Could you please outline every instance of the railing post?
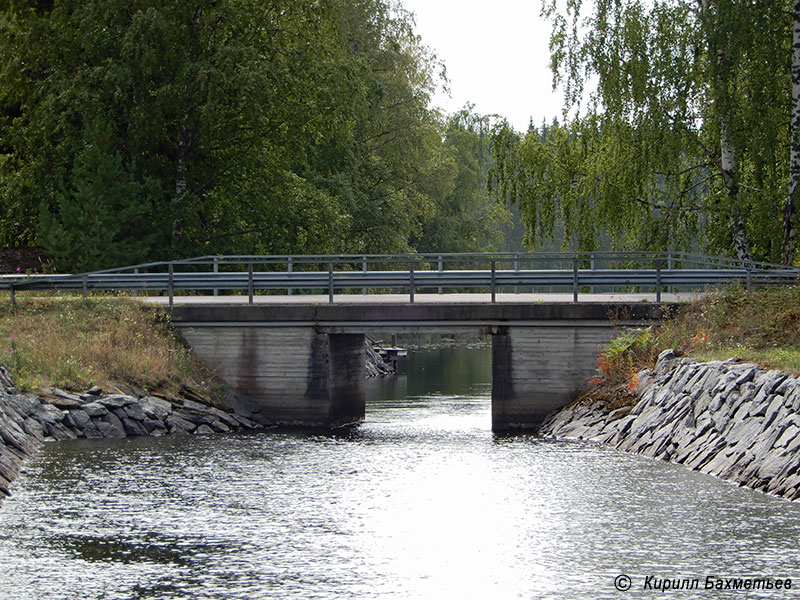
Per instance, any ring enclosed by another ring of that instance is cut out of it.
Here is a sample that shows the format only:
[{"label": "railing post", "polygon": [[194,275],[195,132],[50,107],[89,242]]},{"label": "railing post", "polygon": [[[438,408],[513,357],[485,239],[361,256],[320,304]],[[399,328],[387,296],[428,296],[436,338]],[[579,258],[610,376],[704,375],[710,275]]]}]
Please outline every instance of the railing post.
[{"label": "railing post", "polygon": [[[515,254],[514,257],[514,263],[513,263],[515,275],[518,279],[519,267],[519,254]],[[515,286],[514,289],[514,293],[517,294],[519,293],[519,286]]]},{"label": "railing post", "polygon": [[11,306],[16,306],[14,283],[10,284],[10,298]]},{"label": "railing post", "polygon": [[248,265],[248,303],[253,305],[254,301],[254,297],[253,264],[251,261]]},{"label": "railing post", "polygon": [[[364,256],[362,258],[362,271],[363,273],[367,273],[368,269],[367,258],[368,257]],[[366,295],[368,291],[366,287],[362,288],[362,295]]]},{"label": "railing post", "polygon": [[409,285],[410,303],[414,303],[415,290],[414,273],[414,261],[412,260],[409,264]]},{"label": "railing post", "polygon": [[578,303],[578,259],[573,257],[573,302]]},{"label": "railing post", "polygon": [[659,303],[661,302],[661,260],[656,258],[656,302]]},{"label": "railing post", "polygon": [[496,261],[492,259],[491,264],[491,303],[496,303]]},{"label": "railing post", "polygon": [[[215,275],[215,281],[216,279],[216,275],[217,275],[219,271],[218,270],[219,265],[218,264],[218,257],[215,256],[213,259],[213,272]],[[218,290],[217,288],[213,288],[213,296],[218,296]]]},{"label": "railing post", "polygon": [[82,296],[84,300],[86,300],[88,296],[88,275],[84,274],[82,280]]},{"label": "railing post", "polygon": [[173,264],[171,261],[168,266],[168,285],[169,307],[173,309],[174,301],[174,271]]},{"label": "railing post", "polygon": [[[133,293],[134,297],[138,297],[138,288],[134,288]],[[137,275],[139,274],[139,270],[138,268],[134,268],[134,274]]]},{"label": "railing post", "polygon": [[746,270],[747,277],[746,278],[746,289],[749,293],[752,289],[752,269],[749,265]]},{"label": "railing post", "polygon": [[[291,256],[287,258],[287,274],[291,274],[293,271],[293,260]],[[290,287],[287,288],[287,295],[291,296],[293,292],[290,282]],[[289,279],[291,283],[291,275]]]},{"label": "railing post", "polygon": [[[673,255],[671,251],[669,251],[667,255],[667,267],[670,272],[674,269],[674,259]],[[667,291],[671,294],[674,290],[672,284],[667,287]]]},{"label": "railing post", "polygon": [[[443,272],[443,258],[440,254],[438,257],[438,272],[441,273]],[[438,288],[438,294],[442,294],[443,293],[443,289],[440,285]]]},{"label": "railing post", "polygon": [[[590,270],[593,271],[595,270],[596,253],[592,251],[590,259]],[[594,285],[592,285],[591,288],[591,293],[594,294],[596,290]]]},{"label": "railing post", "polygon": [[328,284],[329,300],[329,304],[334,304],[334,298],[333,275],[333,263],[329,261],[328,266]]}]

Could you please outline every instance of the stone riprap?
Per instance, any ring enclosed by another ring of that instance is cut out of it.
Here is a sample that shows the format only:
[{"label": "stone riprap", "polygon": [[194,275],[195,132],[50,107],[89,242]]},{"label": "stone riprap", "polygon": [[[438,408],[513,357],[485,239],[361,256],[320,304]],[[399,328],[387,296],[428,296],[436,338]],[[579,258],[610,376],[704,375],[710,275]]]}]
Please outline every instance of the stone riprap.
[{"label": "stone riprap", "polygon": [[367,377],[385,376],[394,374],[392,367],[384,362],[383,358],[378,353],[370,340],[366,340],[364,345],[365,349],[365,369]]},{"label": "stone riprap", "polygon": [[9,486],[18,474],[23,461],[36,452],[41,442],[50,440],[91,439],[116,439],[138,436],[160,436],[168,434],[205,434],[254,429],[263,427],[245,416],[226,412],[189,398],[171,397],[167,398],[150,395],[141,390],[131,390],[131,394],[106,394],[96,387],[84,393],[78,394],[55,390],[45,398],[30,394],[21,394],[14,388],[9,373],[0,366],[0,494],[9,495]]},{"label": "stone riprap", "polygon": [[792,376],[775,370],[765,371],[754,365],[731,361],[700,363],[690,359],[679,358],[670,349],[661,354],[654,370],[640,373],[636,404],[608,411],[602,403],[584,399],[550,415],[539,430],[542,436],[555,438],[586,440],[606,444],[622,450],[682,464],[690,468],[768,493],[791,499],[800,499],[800,381]]}]

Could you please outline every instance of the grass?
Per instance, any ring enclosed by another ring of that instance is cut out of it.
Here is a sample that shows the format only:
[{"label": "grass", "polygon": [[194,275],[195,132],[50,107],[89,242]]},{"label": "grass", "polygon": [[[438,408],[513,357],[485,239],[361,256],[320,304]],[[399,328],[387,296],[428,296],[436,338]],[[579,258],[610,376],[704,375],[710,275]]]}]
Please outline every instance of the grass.
[{"label": "grass", "polygon": [[589,392],[616,402],[624,401],[625,396],[632,400],[640,370],[653,368],[660,351],[671,348],[679,353],[702,361],[736,359],[743,362],[753,362],[766,369],[777,369],[796,375],[800,374],[800,286],[766,288],[749,292],[738,286],[734,286],[712,292],[691,304],[681,308],[673,317],[657,327],[626,332],[611,342],[598,356],[598,377],[592,380],[592,387]]},{"label": "grass", "polygon": [[733,358],[756,363],[766,368],[775,368],[795,374],[800,373],[800,286],[766,288],[749,292],[737,286],[710,294],[683,310],[672,320],[664,324],[655,336],[662,348],[671,347],[687,355],[701,359],[712,360]]},{"label": "grass", "polygon": [[37,392],[56,387],[69,390],[84,390],[95,384],[108,390],[120,384],[134,385],[155,392],[177,393],[185,386],[209,396],[219,390],[212,375],[196,360],[170,327],[168,313],[125,298],[93,298],[53,297],[21,300],[14,307],[4,303],[0,307],[0,363],[10,371],[18,388],[27,392]]}]

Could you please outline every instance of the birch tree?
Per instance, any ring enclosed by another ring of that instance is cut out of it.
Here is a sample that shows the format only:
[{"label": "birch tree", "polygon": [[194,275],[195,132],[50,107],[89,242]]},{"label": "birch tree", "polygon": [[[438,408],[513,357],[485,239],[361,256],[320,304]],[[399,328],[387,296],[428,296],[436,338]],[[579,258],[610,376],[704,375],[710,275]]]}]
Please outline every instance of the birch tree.
[{"label": "birch tree", "polygon": [[796,208],[796,198],[800,184],[800,1],[794,3],[792,13],[792,55],[791,74],[792,104],[790,136],[790,163],[788,191],[784,206],[782,230],[783,234],[782,251],[782,260],[784,264],[792,264],[795,255],[796,233],[795,216]]},{"label": "birch tree", "polygon": [[792,18],[785,1],[767,0],[755,3],[742,0],[598,0],[589,7],[578,0],[569,0],[560,10],[554,1],[545,2],[543,13],[554,22],[551,46],[554,81],[565,89],[570,111],[582,102],[579,112],[548,136],[508,137],[508,131],[495,133],[497,195],[519,201],[524,215],[541,235],[553,228],[541,219],[564,221],[568,235],[565,243],[582,248],[595,247],[605,235],[615,247],[643,249],[696,249],[734,254],[743,259],[789,260],[793,257],[794,191],[787,192],[789,172]]}]

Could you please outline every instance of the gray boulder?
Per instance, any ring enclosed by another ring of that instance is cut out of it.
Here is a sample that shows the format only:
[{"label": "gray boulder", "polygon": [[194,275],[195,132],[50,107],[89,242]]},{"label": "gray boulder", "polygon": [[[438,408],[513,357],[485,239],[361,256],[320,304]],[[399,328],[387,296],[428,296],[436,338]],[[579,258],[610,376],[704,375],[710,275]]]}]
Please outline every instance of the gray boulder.
[{"label": "gray boulder", "polygon": [[139,405],[146,416],[152,419],[161,420],[163,421],[168,415],[172,413],[172,404],[165,400],[152,396],[147,396],[139,400]]}]

